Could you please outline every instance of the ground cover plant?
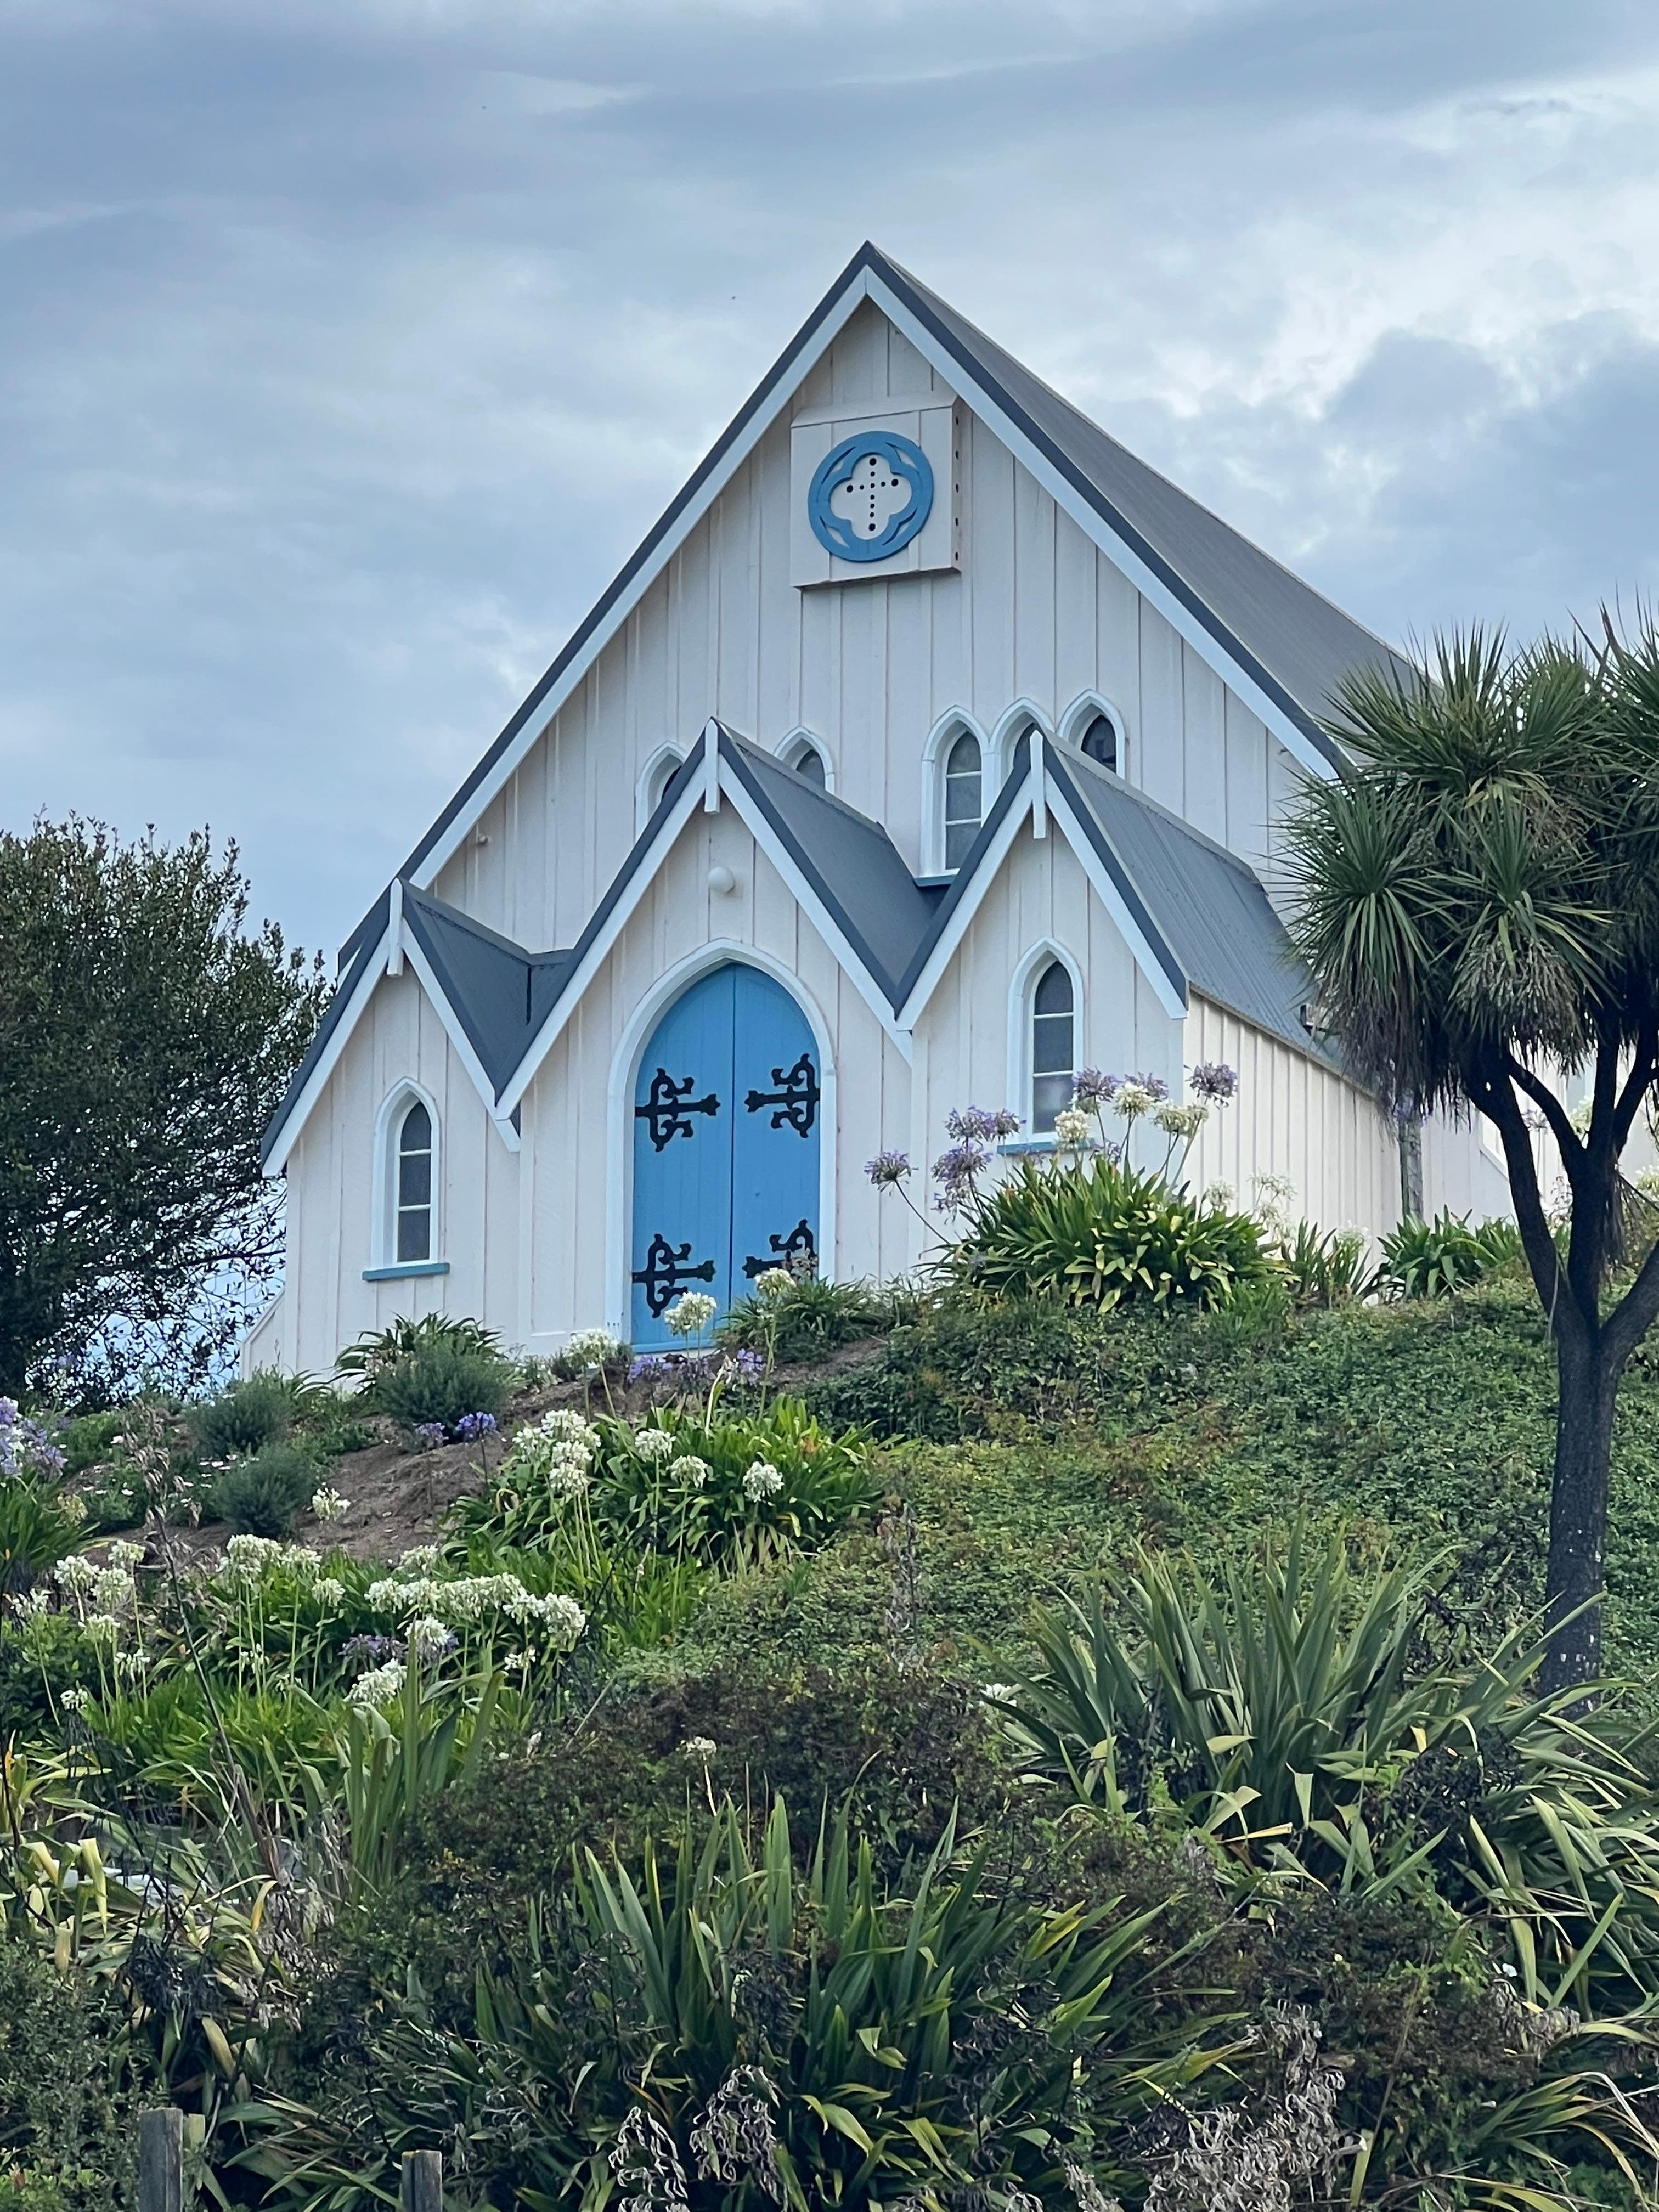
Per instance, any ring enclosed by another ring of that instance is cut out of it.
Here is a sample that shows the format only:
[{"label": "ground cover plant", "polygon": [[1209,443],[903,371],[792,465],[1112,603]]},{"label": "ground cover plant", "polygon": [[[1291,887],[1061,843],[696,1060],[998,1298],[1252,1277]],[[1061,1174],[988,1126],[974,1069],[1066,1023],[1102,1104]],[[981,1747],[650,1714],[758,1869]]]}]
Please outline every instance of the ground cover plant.
[{"label": "ground cover plant", "polygon": [[[1256,1218],[1274,1301],[992,1299],[973,1286],[908,1295],[852,1360],[836,1346],[805,1400],[768,1379],[783,1359],[762,1315],[752,1341],[634,1364],[608,1339],[529,1370],[459,1328],[408,1329],[363,1349],[357,1375],[453,1352],[507,1364],[520,1394],[459,1443],[434,1443],[350,1395],[299,1393],[283,1433],[204,1468],[189,1413],[83,1436],[70,1476],[45,1424],[27,1486],[55,1530],[0,1620],[3,1956],[64,1982],[109,2081],[186,2106],[204,2182],[228,2201],[347,2209],[390,2188],[402,2148],[439,2145],[460,2199],[507,2212],[605,2203],[918,2204],[935,2212],[1206,2207],[1462,2204],[1532,2212],[1652,2202],[1658,1825],[1650,1702],[1634,1678],[1582,1714],[1537,1679],[1552,1382],[1541,1320],[1512,1271],[1377,1297],[1336,1241]],[[1616,1452],[1609,1648],[1659,1658],[1655,1381],[1635,1364]],[[471,1456],[463,1496],[391,1561],[329,1548],[356,1424],[419,1485],[429,1450]],[[107,2182],[70,2184],[32,2063],[0,2045],[0,2109],[40,2202],[114,2203]],[[288,1451],[313,1483],[294,1536],[196,1531],[216,1484]],[[63,1504],[129,1450],[144,1474],[143,1527],[110,1543]]]}]

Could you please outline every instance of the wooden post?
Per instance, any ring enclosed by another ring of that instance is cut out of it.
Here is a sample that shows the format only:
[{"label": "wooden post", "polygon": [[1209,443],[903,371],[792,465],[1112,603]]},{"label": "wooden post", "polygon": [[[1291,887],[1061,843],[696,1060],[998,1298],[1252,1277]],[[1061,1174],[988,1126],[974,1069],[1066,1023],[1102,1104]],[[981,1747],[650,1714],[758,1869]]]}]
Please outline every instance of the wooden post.
[{"label": "wooden post", "polygon": [[183,2113],[178,2108],[169,2107],[144,2111],[140,2117],[139,2212],[183,2212]]},{"label": "wooden post", "polygon": [[442,2212],[442,2154],[434,2149],[404,2153],[401,2162],[401,2212]]}]

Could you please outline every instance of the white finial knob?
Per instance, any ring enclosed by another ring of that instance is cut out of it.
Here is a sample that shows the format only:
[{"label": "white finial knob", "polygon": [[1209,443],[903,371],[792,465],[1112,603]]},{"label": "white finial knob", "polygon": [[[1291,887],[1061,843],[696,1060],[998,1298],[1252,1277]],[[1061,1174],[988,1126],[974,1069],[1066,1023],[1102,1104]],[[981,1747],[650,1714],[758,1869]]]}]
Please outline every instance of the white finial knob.
[{"label": "white finial knob", "polygon": [[708,869],[708,881],[710,890],[720,895],[728,895],[735,890],[737,880],[733,872],[723,863],[716,863]]}]

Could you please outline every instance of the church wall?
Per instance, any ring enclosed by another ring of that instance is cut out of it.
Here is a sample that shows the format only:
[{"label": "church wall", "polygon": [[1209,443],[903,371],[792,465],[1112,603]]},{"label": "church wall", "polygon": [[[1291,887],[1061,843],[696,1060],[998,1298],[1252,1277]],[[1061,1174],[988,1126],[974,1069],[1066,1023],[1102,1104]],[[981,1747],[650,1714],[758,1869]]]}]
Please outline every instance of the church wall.
[{"label": "church wall", "polygon": [[711,711],[768,748],[803,726],[826,748],[839,796],[885,824],[910,865],[923,864],[924,749],[931,728],[951,708],[969,713],[988,738],[1015,701],[1027,700],[1050,725],[1084,692],[1098,692],[1122,717],[1129,780],[1257,865],[1268,857],[1270,811],[1282,805],[1299,772],[1278,744],[985,426],[963,411],[962,570],[798,588],[790,582],[790,416],[801,407],[870,403],[941,389],[903,338],[868,305],[855,315],[699,526],[672,558],[479,824],[438,876],[438,894],[535,950],[574,942],[634,839],[636,782],[647,759],[667,740],[689,748]]},{"label": "church wall", "polygon": [[1085,983],[1080,1026],[1073,1032],[1079,1065],[1152,1072],[1177,1087],[1181,1076],[1182,1025],[1167,1014],[1066,839],[1054,830],[1039,840],[1023,829],[917,1025],[918,1068],[926,1042],[926,1073],[916,1086],[927,1114],[910,1149],[920,1167],[946,1148],[945,1119],[951,1109],[973,1103],[993,1109],[1006,1106],[1029,1122],[1030,1097],[1018,1096],[1024,1010],[1011,1022],[1011,993],[1022,963],[1036,946],[1050,942],[1081,971]]},{"label": "church wall", "polygon": [[1184,1047],[1187,1066],[1221,1060],[1235,1069],[1240,1079],[1237,1097],[1213,1113],[1188,1160],[1187,1181],[1195,1191],[1224,1182],[1245,1209],[1257,1201],[1256,1177],[1274,1175],[1289,1182],[1294,1195],[1283,1202],[1289,1219],[1307,1218],[1325,1231],[1361,1227],[1375,1240],[1395,1224],[1400,1212],[1400,1157],[1393,1128],[1366,1093],[1309,1056],[1242,1022],[1237,1016],[1194,994],[1189,1008]]},{"label": "church wall", "polygon": [[[665,866],[644,896],[535,1078],[523,1103],[524,1152],[527,1212],[522,1341],[544,1349],[580,1327],[625,1325],[625,1279],[620,1257],[629,1245],[628,1172],[633,1143],[632,1080],[613,1091],[618,1054],[636,1011],[656,983],[696,949],[719,941],[759,950],[794,975],[829,1033],[835,1076],[836,1209],[834,1272],[840,1276],[891,1276],[911,1264],[910,1216],[894,1201],[883,1205],[861,1171],[866,1158],[908,1140],[910,1072],[902,1056],[738,817],[728,806],[715,816],[695,814]],[[732,870],[737,888],[723,895],[710,889],[708,872],[717,863]]]},{"label": "church wall", "polygon": [[[283,1368],[328,1372],[340,1347],[364,1330],[437,1310],[477,1317],[511,1338],[517,1334],[517,1209],[519,1161],[499,1136],[417,977],[407,966],[401,976],[384,976],[289,1158],[286,1177],[288,1289],[260,1343]],[[362,1273],[374,1263],[375,1133],[380,1108],[396,1085],[413,1079],[433,1098],[438,1109],[440,1217],[437,1256],[450,1261],[449,1274],[365,1283]]]}]

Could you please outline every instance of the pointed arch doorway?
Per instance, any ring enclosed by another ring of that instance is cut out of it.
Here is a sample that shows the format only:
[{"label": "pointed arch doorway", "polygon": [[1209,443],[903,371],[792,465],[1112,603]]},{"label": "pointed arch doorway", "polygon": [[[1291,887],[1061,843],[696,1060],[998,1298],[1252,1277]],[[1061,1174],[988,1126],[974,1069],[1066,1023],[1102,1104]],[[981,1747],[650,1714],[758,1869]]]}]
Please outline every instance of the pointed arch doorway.
[{"label": "pointed arch doorway", "polygon": [[694,981],[660,1015],[641,1055],[633,1092],[629,1333],[636,1348],[658,1350],[674,1344],[665,1317],[678,1297],[689,1290],[708,1293],[723,1315],[769,1267],[816,1267],[818,1254],[823,1069],[812,1030],[799,1003],[774,978],[744,963],[730,961]]}]

